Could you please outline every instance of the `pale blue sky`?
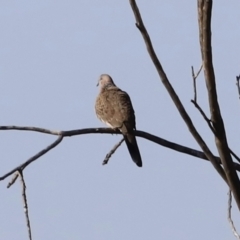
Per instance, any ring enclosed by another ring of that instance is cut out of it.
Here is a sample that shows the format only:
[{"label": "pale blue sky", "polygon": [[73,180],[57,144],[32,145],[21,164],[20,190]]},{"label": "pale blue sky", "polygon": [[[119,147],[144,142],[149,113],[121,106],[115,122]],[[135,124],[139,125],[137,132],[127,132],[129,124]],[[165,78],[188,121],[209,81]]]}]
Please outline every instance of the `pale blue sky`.
[{"label": "pale blue sky", "polygon": [[[38,126],[50,129],[65,130],[105,126],[95,117],[94,104],[98,89],[96,85],[99,75],[103,73],[110,74],[118,86],[128,92],[131,97],[136,114],[137,128],[159,136],[168,140],[194,148],[199,149],[165,90],[148,55],[141,35],[135,26],[135,20],[128,1],[96,0],[74,0],[8,1],[2,0],[0,4],[0,108],[1,114],[0,125]],[[115,143],[119,140],[120,136],[94,134],[67,138],[57,147],[27,168],[24,172],[27,185],[28,204],[34,240],[79,240],[111,240],[180,239],[189,240],[216,239],[221,240],[234,239],[227,220],[227,187],[214,170],[210,163],[167,149],[143,139],[137,138],[143,161],[143,169],[138,168],[132,161],[124,143],[112,157],[108,165],[102,166],[102,160]],[[170,80],[183,103],[203,137],[215,154],[217,153],[212,135],[202,118],[190,101],[193,97],[191,73],[191,64],[197,69],[201,64],[198,35],[197,12],[197,2],[192,0],[176,1],[142,0],[137,2],[157,53]],[[239,155],[239,120],[240,104],[235,83],[235,77],[240,71],[239,58],[240,54],[239,1],[235,0],[230,3],[219,0],[214,2],[212,30],[214,62],[219,98],[231,148]],[[1,175],[24,161],[55,140],[55,137],[37,133],[10,131],[0,132]],[[20,184],[18,180],[10,189],[6,189],[9,178],[0,184],[0,239],[9,240],[27,240],[27,231],[23,209]],[[207,97],[202,73],[198,79],[198,101],[208,114]],[[233,215],[236,225],[240,231],[239,213],[234,204]]]}]

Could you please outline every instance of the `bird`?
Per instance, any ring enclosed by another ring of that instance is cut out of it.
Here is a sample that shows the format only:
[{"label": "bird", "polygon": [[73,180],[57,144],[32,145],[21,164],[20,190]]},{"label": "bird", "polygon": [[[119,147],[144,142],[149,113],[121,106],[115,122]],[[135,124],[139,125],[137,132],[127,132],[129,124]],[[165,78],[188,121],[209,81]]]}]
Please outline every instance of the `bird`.
[{"label": "bird", "polygon": [[136,129],[135,113],[132,104],[131,100],[128,94],[124,91],[117,87],[114,82],[110,75],[106,74],[102,74],[99,78],[97,86],[99,86],[100,90],[95,103],[95,111],[98,118],[108,126],[113,129],[118,129],[122,133],[127,147],[132,159],[138,167],[142,167],[142,161],[140,153],[134,132]]}]

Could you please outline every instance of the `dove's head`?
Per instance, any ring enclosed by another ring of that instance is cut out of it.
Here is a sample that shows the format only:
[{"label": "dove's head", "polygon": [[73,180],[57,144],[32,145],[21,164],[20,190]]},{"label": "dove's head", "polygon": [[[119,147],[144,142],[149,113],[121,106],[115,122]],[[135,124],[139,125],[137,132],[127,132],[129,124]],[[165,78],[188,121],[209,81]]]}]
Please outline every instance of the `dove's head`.
[{"label": "dove's head", "polygon": [[107,74],[103,74],[99,76],[101,77],[99,78],[97,86],[100,86],[100,89],[104,89],[110,87],[115,86],[115,85],[111,77]]}]

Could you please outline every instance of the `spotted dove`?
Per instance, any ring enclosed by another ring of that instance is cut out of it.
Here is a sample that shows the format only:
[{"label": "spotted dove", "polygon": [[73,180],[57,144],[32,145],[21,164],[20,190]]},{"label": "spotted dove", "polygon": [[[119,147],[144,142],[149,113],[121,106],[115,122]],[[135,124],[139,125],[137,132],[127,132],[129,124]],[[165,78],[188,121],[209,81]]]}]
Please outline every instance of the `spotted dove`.
[{"label": "spotted dove", "polygon": [[103,122],[110,127],[114,129],[119,129],[122,133],[128,149],[133,161],[135,162],[137,166],[142,167],[142,162],[136,139],[134,133],[135,128],[136,130],[135,116],[134,111],[129,95],[116,86],[110,76],[106,74],[102,74],[99,79],[98,84],[100,87],[100,92],[96,100],[95,107],[96,114],[99,119]]}]

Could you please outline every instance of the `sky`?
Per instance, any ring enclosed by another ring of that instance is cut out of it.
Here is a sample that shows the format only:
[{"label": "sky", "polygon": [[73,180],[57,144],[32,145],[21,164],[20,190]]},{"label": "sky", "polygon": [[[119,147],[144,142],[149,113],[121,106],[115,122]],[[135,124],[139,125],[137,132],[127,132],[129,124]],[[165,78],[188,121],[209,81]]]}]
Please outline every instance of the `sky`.
[{"label": "sky", "polygon": [[[162,83],[149,57],[141,35],[135,25],[135,21],[129,1],[95,0],[63,0],[9,1],[1,0],[0,5],[0,113],[0,125],[34,126],[55,130],[69,130],[104,126],[95,115],[94,108],[95,100],[99,90],[96,86],[100,74],[107,73],[111,75],[117,85],[130,95],[135,110],[137,128],[178,144],[200,150],[177,111]],[[167,239],[183,239],[187,240],[214,239],[222,240],[235,238],[231,231],[227,218],[228,188],[216,172],[210,163],[160,146],[141,138],[137,139],[143,162],[143,168],[138,168],[132,161],[124,143],[112,157],[107,165],[102,166],[103,158],[122,137],[118,135],[91,134],[65,138],[57,147],[24,169],[33,240],[78,240]],[[191,65],[197,70],[201,64],[197,17],[197,1],[187,0],[180,1],[138,0],[137,3],[157,54],[170,81],[198,130],[213,152],[217,155],[214,139],[205,122],[190,101],[193,97],[193,87],[191,73]],[[213,60],[217,85],[218,97],[230,147],[239,155],[239,121],[240,103],[235,82],[240,70],[239,60],[240,52],[239,8],[240,1],[234,0],[229,4],[222,0],[214,1],[212,21],[212,36]],[[53,142],[57,137],[34,132],[12,131],[0,131],[1,175],[17,166]],[[12,177],[0,182],[0,239],[13,240],[24,240],[28,238],[21,194],[21,185],[18,180],[10,189],[5,188]],[[206,89],[203,74],[197,80],[198,102],[209,117],[209,111]],[[234,203],[232,213],[236,227],[240,231],[239,213]]]}]

